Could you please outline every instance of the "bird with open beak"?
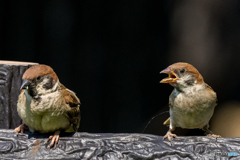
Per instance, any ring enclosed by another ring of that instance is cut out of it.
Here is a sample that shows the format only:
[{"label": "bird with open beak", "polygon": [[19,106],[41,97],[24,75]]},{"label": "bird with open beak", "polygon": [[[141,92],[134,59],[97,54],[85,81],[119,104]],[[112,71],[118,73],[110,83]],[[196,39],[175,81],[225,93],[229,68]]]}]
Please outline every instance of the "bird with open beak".
[{"label": "bird with open beak", "polygon": [[164,125],[169,125],[169,130],[163,139],[169,138],[168,139],[171,143],[171,137],[177,137],[176,134],[172,134],[176,127],[180,127],[186,129],[201,129],[205,131],[209,136],[216,138],[221,137],[218,135],[214,135],[209,129],[209,122],[214,112],[214,109],[217,104],[217,98],[216,94],[210,86],[205,83],[203,78],[196,68],[191,65],[191,64],[179,62],[171,65],[159,73],[168,74],[168,77],[160,81],[160,83],[168,83],[175,88],[174,89],[171,94],[169,98],[169,104],[170,110],[169,108],[170,117],[164,123]]},{"label": "bird with open beak", "polygon": [[23,121],[23,124],[16,128],[13,132],[19,133],[19,132],[23,133],[27,126],[31,132],[37,131],[41,133],[55,133],[46,141],[52,140],[50,144],[50,148],[58,143],[59,137],[61,131],[74,132],[78,130],[80,122],[80,101],[73,91],[70,90],[60,83],[58,78],[56,74],[50,66],[44,65],[35,65],[26,70],[22,77],[23,81],[20,94],[18,100],[17,106],[17,110],[19,115]]}]

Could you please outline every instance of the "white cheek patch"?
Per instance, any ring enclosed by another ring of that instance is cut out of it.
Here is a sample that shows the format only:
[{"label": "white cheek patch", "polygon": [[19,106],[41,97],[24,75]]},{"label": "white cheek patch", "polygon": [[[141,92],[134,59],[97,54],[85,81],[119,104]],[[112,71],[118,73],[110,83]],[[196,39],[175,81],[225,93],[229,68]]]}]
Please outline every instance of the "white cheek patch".
[{"label": "white cheek patch", "polygon": [[36,86],[36,88],[38,95],[42,95],[42,94],[46,93],[46,89],[43,88],[43,85],[48,82],[48,79],[44,79],[43,81]]},{"label": "white cheek patch", "polygon": [[[186,75],[182,77],[177,80],[177,82],[176,87],[180,90],[186,92],[192,91],[193,90],[197,90],[202,88],[201,85],[197,85],[195,84],[197,84],[197,80],[192,81],[193,84],[194,82],[194,85],[192,86],[191,86],[188,84],[186,82],[194,78],[190,75]],[[195,85],[197,86],[195,87],[194,87]]]},{"label": "white cheek patch", "polygon": [[188,80],[193,78],[191,77],[193,76],[188,75],[183,77],[182,76],[183,82]]},{"label": "white cheek patch", "polygon": [[59,85],[60,87],[59,79],[51,89],[47,89],[43,88],[44,84],[48,83],[48,79],[44,79],[43,81],[36,86],[36,88],[38,95],[43,95],[49,93],[50,93],[56,90]]}]

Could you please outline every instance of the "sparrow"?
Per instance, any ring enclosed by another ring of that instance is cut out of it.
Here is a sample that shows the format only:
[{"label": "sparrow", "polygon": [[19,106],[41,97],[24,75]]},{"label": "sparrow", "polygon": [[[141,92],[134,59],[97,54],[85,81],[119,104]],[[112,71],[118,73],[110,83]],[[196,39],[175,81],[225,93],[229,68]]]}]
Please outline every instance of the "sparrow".
[{"label": "sparrow", "polygon": [[19,133],[19,132],[23,133],[28,127],[31,132],[50,133],[55,133],[49,137],[46,143],[51,139],[50,148],[57,144],[59,140],[59,136],[61,131],[72,132],[77,132],[80,122],[80,101],[74,92],[68,89],[62,84],[59,81],[58,77],[54,71],[50,66],[44,65],[35,65],[26,70],[22,78],[23,82],[20,89],[21,91],[19,97],[18,96],[17,111],[23,122],[23,124],[16,128],[15,128],[14,132]]},{"label": "sparrow", "polygon": [[217,95],[209,85],[205,83],[202,76],[195,67],[187,63],[180,62],[171,65],[159,73],[164,73],[169,75],[169,77],[162,79],[159,83],[168,83],[175,88],[174,89],[171,94],[169,98],[169,109],[170,117],[164,123],[164,125],[169,125],[169,130],[163,138],[164,139],[168,138],[169,142],[172,142],[171,137],[177,138],[177,134],[172,134],[176,127],[180,127],[186,129],[201,129],[205,131],[208,135],[213,137],[216,139],[221,136],[217,135],[214,135],[212,131],[209,130],[209,122],[214,112],[215,107],[217,104]]}]

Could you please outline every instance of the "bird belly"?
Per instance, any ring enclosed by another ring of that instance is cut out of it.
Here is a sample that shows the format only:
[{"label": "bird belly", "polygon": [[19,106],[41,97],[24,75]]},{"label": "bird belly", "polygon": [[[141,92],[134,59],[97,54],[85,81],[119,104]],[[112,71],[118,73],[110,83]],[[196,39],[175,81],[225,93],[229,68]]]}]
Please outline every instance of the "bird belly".
[{"label": "bird belly", "polygon": [[70,123],[68,118],[66,115],[65,103],[59,99],[59,97],[55,95],[55,97],[43,97],[41,101],[36,101],[26,95],[27,96],[21,95],[19,96],[18,105],[18,113],[21,118],[23,121],[29,128],[31,132],[38,131],[41,133],[53,132],[57,130],[65,130],[69,128],[70,127]]},{"label": "bird belly", "polygon": [[64,115],[55,116],[51,116],[51,113],[47,113],[49,114],[45,114],[42,118],[41,122],[42,128],[42,130],[38,131],[42,133],[53,132],[57,130],[65,130],[69,128],[70,127],[70,123],[68,118]]},{"label": "bird belly", "polygon": [[176,99],[179,100],[179,101],[173,105],[170,109],[170,115],[172,123],[173,126],[190,129],[198,128],[202,128],[206,125],[207,125],[213,114],[215,106],[215,102],[199,101],[197,101],[197,102],[191,99],[186,99],[186,97],[183,101],[183,99]]},{"label": "bird belly", "polygon": [[[29,128],[31,132],[37,131],[41,133],[44,133],[53,132],[57,130],[65,130],[69,128],[70,127],[70,123],[68,119],[65,115],[51,116],[51,113],[46,113],[42,115],[38,115],[34,114],[32,117],[27,116],[23,121]],[[28,112],[27,115],[30,115]]]},{"label": "bird belly", "polygon": [[170,108],[170,115],[173,126],[178,127],[189,129],[202,128],[206,125],[207,125],[213,114],[213,109],[208,111],[198,112],[191,112],[187,113],[179,112],[172,111]]},{"label": "bird belly", "polygon": [[[170,109],[170,122],[173,126],[178,127],[189,129],[200,128],[202,128],[209,123],[209,121],[213,115],[214,109],[216,105],[216,98],[213,96],[209,96],[213,93],[212,92],[208,92],[208,90],[200,90],[202,91],[187,93],[189,94],[180,93],[174,94],[172,99],[170,99],[171,108]],[[177,91],[173,92],[176,93]]]}]

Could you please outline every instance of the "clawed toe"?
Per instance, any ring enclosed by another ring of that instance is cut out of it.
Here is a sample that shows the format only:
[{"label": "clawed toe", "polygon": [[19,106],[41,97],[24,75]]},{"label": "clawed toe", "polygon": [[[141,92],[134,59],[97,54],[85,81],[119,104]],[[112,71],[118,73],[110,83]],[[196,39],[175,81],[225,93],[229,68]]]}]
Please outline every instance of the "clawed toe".
[{"label": "clawed toe", "polygon": [[58,143],[59,139],[59,137],[60,131],[56,131],[54,135],[49,137],[47,141],[43,144],[46,144],[50,139],[51,141],[49,148],[50,149],[51,148]]},{"label": "clawed toe", "polygon": [[14,131],[18,136],[18,133],[21,133],[19,132],[24,133],[25,129],[26,131],[28,127],[24,124],[21,124],[20,126],[14,129]]},{"label": "clawed toe", "polygon": [[209,134],[206,136],[215,138],[215,142],[216,141],[218,137],[219,138],[222,136],[213,134]]},{"label": "clawed toe", "polygon": [[167,132],[167,134],[162,138],[164,139],[168,138],[169,142],[173,143],[172,142],[171,136],[172,137],[177,138],[177,135],[175,134],[170,133],[172,132]]},{"label": "clawed toe", "polygon": [[43,144],[47,144],[47,143],[50,139],[51,141],[49,148],[49,149],[53,147],[54,145],[58,143],[59,137],[59,135],[53,135],[55,136],[50,136],[46,142]]},{"label": "clawed toe", "polygon": [[19,132],[21,132],[21,127],[20,126],[16,128],[15,127],[14,132],[18,135]]}]

